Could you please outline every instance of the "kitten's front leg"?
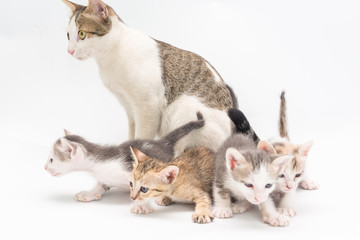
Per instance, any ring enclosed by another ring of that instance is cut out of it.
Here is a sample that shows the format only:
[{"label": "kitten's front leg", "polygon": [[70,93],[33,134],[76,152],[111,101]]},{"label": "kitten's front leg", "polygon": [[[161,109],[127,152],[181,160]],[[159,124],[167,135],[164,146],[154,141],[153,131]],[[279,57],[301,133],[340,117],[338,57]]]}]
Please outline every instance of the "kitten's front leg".
[{"label": "kitten's front leg", "polygon": [[75,195],[75,199],[82,202],[89,202],[94,200],[98,200],[101,198],[102,194],[109,190],[110,188],[104,184],[98,183],[91,191],[87,191],[79,192],[79,193]]},{"label": "kitten's front leg", "polygon": [[204,192],[202,196],[195,200],[196,205],[194,214],[192,215],[192,219],[194,223],[198,223],[202,224],[204,223],[208,223],[212,222],[214,218],[213,217],[210,210],[211,206],[211,200],[209,195],[208,194]]},{"label": "kitten's front leg", "polygon": [[307,177],[306,177],[300,182],[300,186],[302,189],[309,190],[318,190],[320,186],[319,185],[317,182],[313,181]]},{"label": "kitten's front leg", "polygon": [[294,204],[294,196],[295,198],[296,189],[293,190],[289,192],[283,193],[283,195],[280,201],[278,211],[283,214],[290,217],[294,217],[296,215],[296,211],[295,211],[293,206]]},{"label": "kitten's front leg", "polygon": [[231,202],[230,193],[227,191],[223,189],[216,187],[214,187],[213,194],[214,200],[214,204],[213,215],[218,218],[229,218],[233,215],[231,207]]},{"label": "kitten's front leg", "polygon": [[232,204],[231,207],[233,213],[235,214],[239,214],[243,213],[247,211],[251,208],[251,204],[248,201],[244,200],[238,200],[237,202]]},{"label": "kitten's front leg", "polygon": [[288,226],[290,221],[290,218],[286,216],[281,214],[277,211],[274,203],[272,198],[270,197],[269,196],[268,200],[260,204],[259,203],[259,208],[262,214],[264,222],[269,224],[272,226]]},{"label": "kitten's front leg", "polygon": [[167,197],[168,196],[165,196],[161,197],[155,200],[155,203],[160,206],[169,206],[172,202],[171,198]]},{"label": "kitten's front leg", "polygon": [[141,203],[133,202],[131,206],[131,212],[137,214],[145,214],[153,212],[153,208],[151,206],[149,202],[143,202]]}]

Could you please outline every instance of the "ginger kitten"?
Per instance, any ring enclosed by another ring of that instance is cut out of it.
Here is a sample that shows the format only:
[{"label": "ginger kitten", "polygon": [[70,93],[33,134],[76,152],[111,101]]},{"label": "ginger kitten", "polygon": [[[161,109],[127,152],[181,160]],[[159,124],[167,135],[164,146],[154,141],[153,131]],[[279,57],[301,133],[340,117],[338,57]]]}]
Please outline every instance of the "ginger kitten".
[{"label": "ginger kitten", "polygon": [[133,153],[134,161],[134,165],[129,184],[130,188],[130,197],[133,201],[131,211],[138,214],[144,214],[154,211],[150,205],[150,201],[154,199],[161,199],[163,205],[168,205],[172,202],[176,202],[195,203],[195,211],[192,217],[193,223],[208,223],[212,221],[213,217],[210,211],[214,164],[214,153],[209,149],[202,147],[191,148],[170,162],[165,162],[155,158],[151,158],[136,148],[132,147],[131,149]]}]

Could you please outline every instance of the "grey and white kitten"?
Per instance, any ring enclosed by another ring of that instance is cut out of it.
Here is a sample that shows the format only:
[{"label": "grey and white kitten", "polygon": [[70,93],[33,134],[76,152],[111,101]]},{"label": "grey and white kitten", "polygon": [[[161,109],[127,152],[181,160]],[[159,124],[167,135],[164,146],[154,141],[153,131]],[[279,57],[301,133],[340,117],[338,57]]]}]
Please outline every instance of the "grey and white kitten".
[{"label": "grey and white kitten", "polygon": [[252,136],[247,136],[240,134],[234,134],[227,139],[220,148],[216,155],[215,162],[215,178],[213,188],[214,205],[213,216],[220,218],[227,218],[231,217],[233,213],[241,213],[249,209],[252,204],[259,205],[264,221],[274,226],[288,225],[288,218],[280,214],[276,211],[267,211],[267,204],[273,200],[268,195],[274,191],[280,170],[284,165],[290,161],[293,156],[289,155],[283,156],[271,155],[268,153],[273,151],[272,145],[265,141],[261,141],[256,145]]},{"label": "grey and white kitten", "polygon": [[182,153],[184,149],[193,146],[201,145],[216,151],[223,141],[230,135],[232,130],[231,122],[227,115],[227,108],[236,107],[236,100],[231,88],[226,85],[220,75],[212,65],[199,55],[173,46],[164,42],[156,40],[126,25],[110,6],[99,0],[89,0],[88,6],[84,6],[63,0],[72,11],[68,27],[68,53],[80,60],[94,58],[98,66],[101,79],[105,86],[114,94],[126,111],[129,124],[129,139],[138,138],[153,139],[157,136],[163,136],[180,126],[188,122],[197,111],[201,111],[208,124],[201,130],[190,134],[179,142],[176,148],[177,153]]},{"label": "grey and white kitten", "polygon": [[60,176],[73,171],[82,171],[90,173],[98,182],[95,188],[90,191],[85,192],[81,192],[76,195],[77,200],[86,202],[94,200],[100,199],[102,194],[112,187],[116,187],[128,189],[128,179],[132,170],[134,160],[129,147],[134,147],[140,150],[149,156],[165,161],[171,161],[175,156],[175,145],[184,137],[194,130],[202,128],[205,124],[201,114],[197,113],[198,121],[192,121],[176,129],[159,140],[150,140],[140,139],[130,140],[119,145],[112,146],[100,145],[90,142],[77,135],[74,135],[65,130],[65,136],[57,140],[50,151],[49,157],[45,165],[45,169],[53,176]]}]

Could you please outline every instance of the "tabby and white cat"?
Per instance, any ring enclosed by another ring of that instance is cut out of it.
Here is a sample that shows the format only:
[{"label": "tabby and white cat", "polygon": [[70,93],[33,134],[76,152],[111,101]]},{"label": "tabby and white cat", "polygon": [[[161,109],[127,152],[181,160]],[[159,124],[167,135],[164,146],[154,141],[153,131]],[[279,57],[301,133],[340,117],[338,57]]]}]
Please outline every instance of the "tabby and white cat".
[{"label": "tabby and white cat", "polygon": [[145,214],[153,211],[150,202],[153,199],[161,199],[161,205],[169,205],[172,201],[177,202],[196,203],[195,211],[192,217],[193,222],[198,223],[210,223],[213,219],[210,209],[211,205],[211,195],[213,178],[214,162],[214,153],[209,149],[202,147],[196,147],[188,150],[170,162],[165,162],[158,159],[149,157],[136,148],[132,148],[134,159],[134,166],[130,180],[130,198],[134,201],[132,206],[131,211],[138,214]]},{"label": "tabby and white cat", "polygon": [[190,146],[202,145],[214,150],[231,134],[231,123],[226,112],[229,107],[237,107],[235,95],[211,64],[197,54],[177,48],[166,43],[154,39],[125,25],[112,8],[99,0],[89,0],[88,6],[82,6],[69,1],[63,0],[72,10],[67,36],[69,41],[68,52],[77,59],[82,60],[92,57],[96,60],[99,68],[100,76],[105,86],[116,96],[127,112],[129,127],[129,139],[140,138],[153,139],[157,135],[162,136],[185,123],[199,110],[207,121],[206,126],[200,131],[193,133],[181,140],[177,146],[178,154]]},{"label": "tabby and white cat", "polygon": [[223,218],[227,218],[231,217],[233,213],[241,213],[249,209],[251,204],[258,205],[262,213],[264,221],[274,226],[283,226],[288,224],[289,218],[275,211],[269,210],[268,205],[272,205],[272,200],[269,196],[275,189],[278,176],[283,167],[294,157],[290,155],[280,156],[267,154],[275,151],[270,143],[261,140],[256,147],[252,136],[246,136],[242,134],[234,134],[227,139],[220,148],[215,159],[215,178],[213,187],[214,205],[213,213],[215,217]]},{"label": "tabby and white cat", "polygon": [[204,121],[201,114],[197,113],[198,120],[190,122],[176,129],[159,140],[147,140],[143,139],[131,140],[115,146],[105,146],[92,143],[77,135],[72,134],[65,130],[65,136],[57,140],[50,151],[49,157],[45,165],[45,169],[53,176],[60,176],[73,171],[81,171],[90,173],[98,182],[95,188],[90,191],[78,193],[75,198],[80,201],[88,202],[89,201],[100,199],[102,194],[112,187],[118,187],[127,189],[128,179],[133,166],[133,160],[129,146],[134,146],[150,156],[155,157],[164,161],[169,161],[173,159],[175,154],[175,146],[178,141],[191,132],[204,126]]}]

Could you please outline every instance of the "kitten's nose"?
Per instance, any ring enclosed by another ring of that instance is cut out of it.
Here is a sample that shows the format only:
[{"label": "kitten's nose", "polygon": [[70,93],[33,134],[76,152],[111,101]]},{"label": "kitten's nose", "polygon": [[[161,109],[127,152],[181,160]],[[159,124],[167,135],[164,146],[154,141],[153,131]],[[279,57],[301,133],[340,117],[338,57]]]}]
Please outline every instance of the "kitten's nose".
[{"label": "kitten's nose", "polygon": [[68,50],[68,53],[71,55],[73,55],[75,51],[76,50]]},{"label": "kitten's nose", "polygon": [[47,170],[47,165],[46,166],[45,164],[44,169]]}]

